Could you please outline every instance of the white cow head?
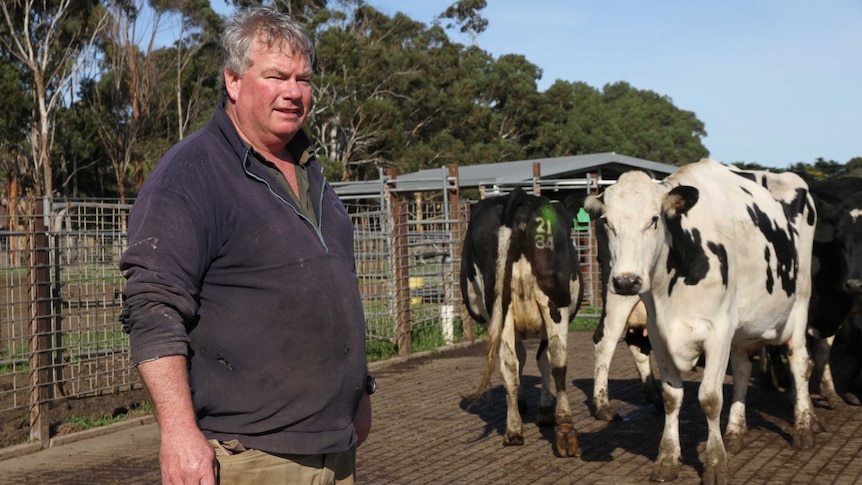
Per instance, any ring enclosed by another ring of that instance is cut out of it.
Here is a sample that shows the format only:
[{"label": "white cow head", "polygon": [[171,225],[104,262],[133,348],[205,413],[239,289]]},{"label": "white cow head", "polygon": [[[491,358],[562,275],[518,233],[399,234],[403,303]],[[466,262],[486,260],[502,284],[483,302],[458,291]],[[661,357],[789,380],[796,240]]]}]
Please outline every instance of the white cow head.
[{"label": "white cow head", "polygon": [[623,173],[616,183],[597,196],[587,196],[583,205],[593,218],[599,221],[599,230],[605,230],[608,237],[611,271],[608,287],[611,292],[624,295],[633,295],[650,291],[652,284],[650,276],[654,267],[665,262],[659,260],[670,240],[667,230],[667,222],[685,214],[697,201],[699,193],[695,187],[681,185],[672,188],[668,185],[655,183],[646,173],[637,171]]}]

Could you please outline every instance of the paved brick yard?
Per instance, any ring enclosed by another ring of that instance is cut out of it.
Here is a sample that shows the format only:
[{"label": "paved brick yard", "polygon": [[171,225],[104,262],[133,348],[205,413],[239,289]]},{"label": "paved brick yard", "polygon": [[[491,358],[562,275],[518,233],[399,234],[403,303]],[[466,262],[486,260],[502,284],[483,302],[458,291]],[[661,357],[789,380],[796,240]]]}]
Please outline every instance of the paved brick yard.
[{"label": "paved brick yard", "polygon": [[[370,439],[358,452],[358,484],[562,484],[583,483],[606,484],[646,483],[656,454],[664,418],[644,399],[628,350],[620,343],[611,371],[610,392],[613,404],[624,419],[610,424],[593,419],[588,398],[592,388],[592,332],[572,332],[569,339],[569,397],[582,451],[581,458],[556,458],[553,453],[553,430],[535,426],[539,384],[538,371],[532,357],[524,372],[531,406],[525,419],[525,446],[502,447],[506,405],[500,378],[496,376],[488,399],[471,406],[467,397],[480,382],[484,361],[485,343],[461,346],[441,352],[371,364],[372,372],[377,376],[379,391],[373,397],[374,425]],[[839,410],[824,409],[815,395],[818,415],[828,431],[817,435],[817,447],[809,451],[790,448],[792,404],[789,394],[762,390],[755,385],[749,390],[748,413],[749,432],[744,449],[728,460],[734,484],[813,483],[817,484],[862,482],[862,409],[849,407]],[[72,440],[49,449],[0,461],[0,483],[77,484],[158,484],[158,430],[150,419],[90,438]],[[705,421],[696,399],[699,374],[686,375],[686,395],[680,428],[684,465],[675,484],[699,483],[707,433]],[[725,417],[731,386],[725,385]],[[534,355],[535,343],[527,348]]]}]

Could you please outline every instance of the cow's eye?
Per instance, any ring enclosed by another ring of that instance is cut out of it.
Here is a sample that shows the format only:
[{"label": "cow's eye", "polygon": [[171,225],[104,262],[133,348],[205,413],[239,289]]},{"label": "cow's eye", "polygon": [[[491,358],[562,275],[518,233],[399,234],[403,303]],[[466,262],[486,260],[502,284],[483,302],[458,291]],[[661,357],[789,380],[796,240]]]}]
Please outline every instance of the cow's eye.
[{"label": "cow's eye", "polygon": [[659,217],[654,215],[650,224],[650,227],[655,230],[657,228]]}]

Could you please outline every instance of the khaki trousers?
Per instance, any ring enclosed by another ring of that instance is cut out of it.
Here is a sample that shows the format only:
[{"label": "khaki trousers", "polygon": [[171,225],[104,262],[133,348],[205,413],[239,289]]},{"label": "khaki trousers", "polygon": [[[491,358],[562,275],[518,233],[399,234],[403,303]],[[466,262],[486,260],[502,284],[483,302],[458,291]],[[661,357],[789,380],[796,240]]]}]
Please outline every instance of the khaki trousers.
[{"label": "khaki trousers", "polygon": [[211,440],[219,463],[219,485],[268,485],[291,484],[318,485],[354,485],[355,463],[355,448],[344,452],[321,455],[273,455],[257,450],[249,450],[238,452],[230,451],[214,440]]}]

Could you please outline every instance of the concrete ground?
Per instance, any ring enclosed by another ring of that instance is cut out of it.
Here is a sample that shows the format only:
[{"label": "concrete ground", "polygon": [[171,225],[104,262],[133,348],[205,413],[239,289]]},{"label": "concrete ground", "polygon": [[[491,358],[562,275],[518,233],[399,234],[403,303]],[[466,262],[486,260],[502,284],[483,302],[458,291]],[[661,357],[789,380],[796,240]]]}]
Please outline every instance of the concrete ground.
[{"label": "concrete ground", "polygon": [[[572,332],[569,339],[568,393],[582,452],[581,458],[557,458],[552,450],[553,430],[536,426],[536,405],[539,389],[538,371],[533,360],[526,365],[524,380],[531,406],[525,417],[525,446],[502,447],[506,408],[500,376],[496,373],[486,399],[473,403],[468,397],[480,382],[484,364],[485,344],[461,345],[443,351],[370,364],[380,390],[373,396],[374,423],[370,439],[358,450],[358,484],[566,484],[579,483],[612,484],[647,483],[657,451],[664,419],[653,406],[645,402],[629,351],[620,343],[611,370],[610,392],[612,403],[624,418],[611,423],[597,421],[591,413],[593,347],[590,332]],[[789,393],[763,390],[754,385],[750,388],[747,413],[749,430],[743,449],[728,459],[733,483],[765,484],[782,483],[857,483],[862,481],[862,409],[847,407],[837,410],[825,409],[816,398],[817,412],[827,431],[818,435],[815,449],[797,451],[790,446],[793,408]],[[0,451],[0,483],[67,484],[158,484],[158,429],[151,418],[142,418],[103,429],[56,438],[53,447],[36,452],[23,446]],[[677,483],[698,483],[704,469],[706,433],[705,419],[697,401],[698,373],[687,374],[680,430],[684,462]],[[725,424],[730,386],[725,385]],[[534,354],[535,344],[528,347]]]}]

